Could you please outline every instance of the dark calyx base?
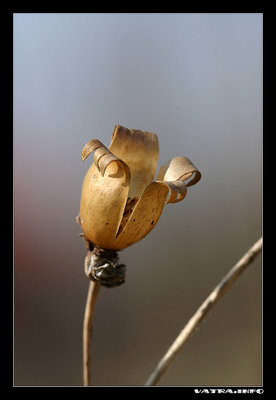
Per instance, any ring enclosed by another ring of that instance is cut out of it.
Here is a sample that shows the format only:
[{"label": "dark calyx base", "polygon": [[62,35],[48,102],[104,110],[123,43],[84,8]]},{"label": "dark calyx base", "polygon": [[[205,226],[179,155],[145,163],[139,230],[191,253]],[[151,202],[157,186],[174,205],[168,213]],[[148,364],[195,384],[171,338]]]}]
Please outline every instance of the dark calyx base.
[{"label": "dark calyx base", "polygon": [[106,287],[115,287],[123,284],[125,280],[126,268],[125,264],[119,264],[119,258],[116,250],[109,250],[100,248],[96,246],[91,242],[83,235],[80,235],[83,237],[86,247],[88,251],[85,259],[84,266],[85,272],[89,279],[93,280]]}]

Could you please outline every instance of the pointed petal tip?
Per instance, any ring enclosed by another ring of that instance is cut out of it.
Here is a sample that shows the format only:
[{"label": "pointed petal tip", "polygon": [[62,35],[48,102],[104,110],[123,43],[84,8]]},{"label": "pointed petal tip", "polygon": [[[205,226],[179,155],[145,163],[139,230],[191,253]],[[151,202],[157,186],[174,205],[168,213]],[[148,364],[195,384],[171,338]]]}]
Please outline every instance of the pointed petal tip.
[{"label": "pointed petal tip", "polygon": [[84,160],[95,150],[101,147],[105,147],[102,142],[101,142],[97,139],[92,139],[83,147],[82,152],[82,160]]}]

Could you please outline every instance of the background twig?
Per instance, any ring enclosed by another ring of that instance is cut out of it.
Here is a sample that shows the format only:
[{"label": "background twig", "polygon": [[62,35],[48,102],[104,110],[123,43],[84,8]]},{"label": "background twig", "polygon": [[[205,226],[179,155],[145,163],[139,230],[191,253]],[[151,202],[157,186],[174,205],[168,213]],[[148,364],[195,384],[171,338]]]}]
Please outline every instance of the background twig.
[{"label": "background twig", "polygon": [[97,298],[99,293],[100,288],[100,284],[96,282],[91,280],[89,286],[86,304],[84,316],[83,327],[83,386],[89,386],[91,382],[91,341],[92,325],[93,315]]},{"label": "background twig", "polygon": [[188,339],[207,314],[217,302],[231,286],[246,268],[256,257],[260,252],[262,248],[262,238],[260,238],[245,254],[234,266],[215,288],[192,317],[173,343],[159,363],[145,384],[145,386],[151,386],[156,384],[165,372],[176,356],[180,351],[184,344]]}]

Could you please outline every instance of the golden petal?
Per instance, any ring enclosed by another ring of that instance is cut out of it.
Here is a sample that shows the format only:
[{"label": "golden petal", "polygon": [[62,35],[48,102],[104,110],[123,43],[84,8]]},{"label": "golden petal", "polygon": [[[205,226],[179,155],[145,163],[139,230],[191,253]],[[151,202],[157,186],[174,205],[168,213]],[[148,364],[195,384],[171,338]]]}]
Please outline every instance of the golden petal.
[{"label": "golden petal", "polygon": [[175,157],[160,167],[156,180],[161,181],[179,181],[177,180],[185,181],[191,178],[187,183],[186,181],[186,186],[191,186],[198,182],[201,177],[201,173],[189,159],[185,157]]},{"label": "golden petal", "polygon": [[166,198],[169,190],[167,186],[157,182],[153,182],[149,184],[139,200],[135,204],[133,209],[127,219],[124,227],[118,231],[118,236],[114,244],[114,249],[122,249],[127,247],[140,240],[144,237],[154,228],[160,217],[165,204]]},{"label": "golden petal", "polygon": [[158,160],[159,148],[157,135],[153,133],[137,130],[129,129],[119,125],[116,125],[113,132],[111,143],[109,149],[112,153],[127,164],[131,173],[131,179],[129,193],[129,197],[134,198],[139,198],[142,194],[147,186],[152,182],[156,171],[157,162]]},{"label": "golden petal", "polygon": [[169,191],[169,195],[166,201],[165,200],[165,204],[178,202],[184,199],[187,193],[187,187],[184,181],[157,181],[159,183],[164,185],[168,187]]},{"label": "golden petal", "polygon": [[84,147],[82,151],[82,160],[85,160],[91,153],[92,152],[97,149],[102,147],[106,147],[97,139],[92,139],[94,140],[90,140]]},{"label": "golden petal", "polygon": [[[117,238],[113,245],[115,249],[123,249],[137,242],[147,235],[151,231],[158,221],[166,203],[175,203],[184,199],[187,192],[187,186],[194,184],[200,179],[201,175],[195,166],[186,157],[177,157],[161,167],[157,179],[163,179],[151,183],[147,186],[140,199],[135,198],[129,199],[122,222],[117,234]],[[185,181],[189,179],[187,185]]]},{"label": "golden petal", "polygon": [[116,237],[124,211],[128,195],[130,180],[130,172],[128,166],[111,153],[100,141],[95,140],[88,143],[83,150],[83,158],[86,158],[90,153],[96,149],[94,157],[94,162],[89,169],[83,181],[80,208],[80,222],[84,233],[91,242],[100,247],[107,249],[113,249],[112,244]]}]

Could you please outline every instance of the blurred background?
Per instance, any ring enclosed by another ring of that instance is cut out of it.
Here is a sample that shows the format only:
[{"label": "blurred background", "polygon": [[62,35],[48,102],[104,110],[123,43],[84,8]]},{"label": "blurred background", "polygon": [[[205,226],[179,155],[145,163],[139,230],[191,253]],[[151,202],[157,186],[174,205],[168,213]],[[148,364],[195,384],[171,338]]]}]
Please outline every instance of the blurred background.
[{"label": "blurred background", "polygon": [[[89,281],[84,274],[83,261],[86,253],[75,218],[78,213],[82,181],[92,159],[81,162],[81,149],[90,139],[97,138],[109,146],[114,124],[158,133],[160,152],[158,167],[173,157],[181,155],[189,157],[202,173],[201,181],[189,189],[187,196],[182,202],[166,206],[156,227],[146,238],[120,253],[120,260],[128,266],[126,283],[117,289],[101,289],[94,317],[92,368],[94,385],[142,385],[179,332],[217,283],[262,234],[262,14],[249,13],[141,14],[54,14],[14,14],[14,347],[14,384],[26,386],[82,386],[82,321]],[[259,257],[227,293],[184,347],[158,385],[208,385],[262,385],[262,352],[261,257]]]}]

